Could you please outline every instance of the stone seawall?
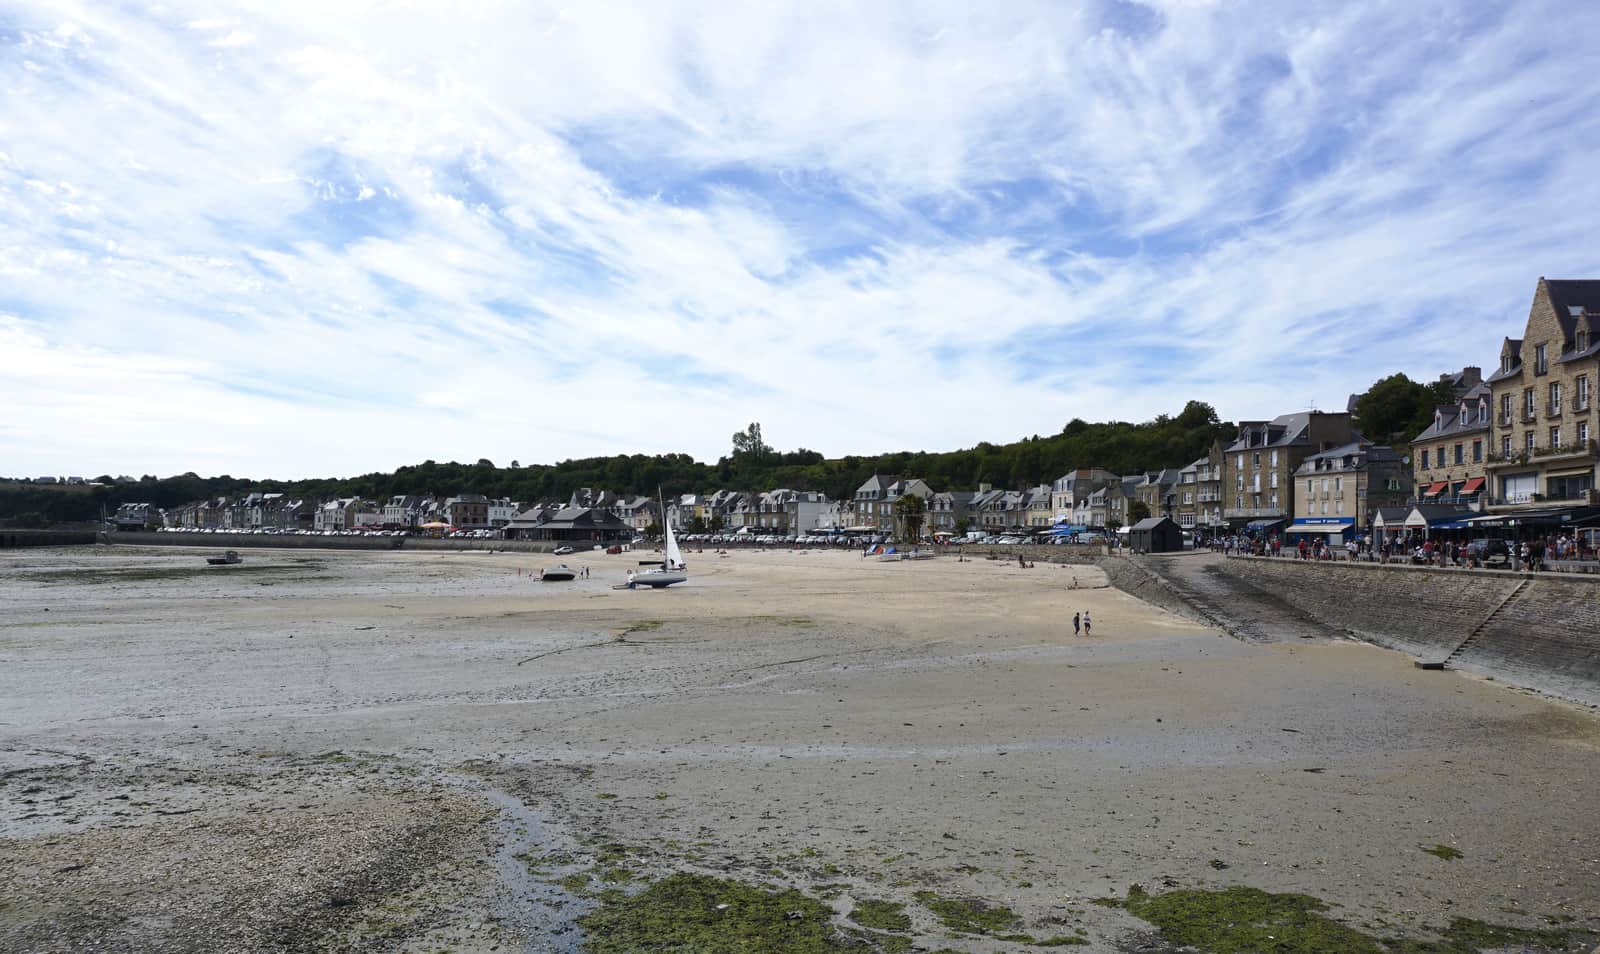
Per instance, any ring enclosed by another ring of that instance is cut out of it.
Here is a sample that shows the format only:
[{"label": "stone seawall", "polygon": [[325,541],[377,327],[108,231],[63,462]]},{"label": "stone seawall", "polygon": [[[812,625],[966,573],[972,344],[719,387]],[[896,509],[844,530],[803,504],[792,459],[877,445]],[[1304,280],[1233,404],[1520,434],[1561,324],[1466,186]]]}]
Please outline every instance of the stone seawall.
[{"label": "stone seawall", "polygon": [[0,548],[11,548],[80,545],[94,544],[97,540],[97,534],[93,531],[23,530],[0,530]]},{"label": "stone seawall", "polygon": [[958,549],[970,559],[994,555],[1014,562],[1020,556],[1028,562],[1038,562],[1076,564],[1095,564],[1107,556],[1109,548],[1099,545],[1040,545],[1026,544],[1004,545],[985,545],[965,544]]},{"label": "stone seawall", "polygon": [[107,541],[114,544],[150,546],[196,546],[241,549],[267,548],[271,549],[414,550],[482,551],[548,553],[562,544],[556,542],[454,538],[333,536],[280,534],[155,532],[123,531],[104,535]]},{"label": "stone seawall", "polygon": [[1345,631],[1375,644],[1407,652],[1424,662],[1449,662],[1449,666],[1591,705],[1600,704],[1600,579],[1491,571],[1466,572],[1399,565],[1344,564],[1230,557],[1219,564],[1222,573],[1253,587],[1273,593],[1331,628]]},{"label": "stone seawall", "polygon": [[1217,619],[1178,592],[1147,560],[1118,557],[1104,557],[1096,562],[1106,575],[1111,585],[1128,594],[1173,613],[1212,626],[1222,626],[1225,621]]}]

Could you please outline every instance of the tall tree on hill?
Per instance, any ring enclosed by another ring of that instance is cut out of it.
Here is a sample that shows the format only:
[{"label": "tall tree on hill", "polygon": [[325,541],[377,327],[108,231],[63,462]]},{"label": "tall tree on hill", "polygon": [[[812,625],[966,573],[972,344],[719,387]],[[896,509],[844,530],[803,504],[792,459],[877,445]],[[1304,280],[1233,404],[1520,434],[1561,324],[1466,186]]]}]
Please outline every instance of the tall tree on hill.
[{"label": "tall tree on hill", "polygon": [[1425,385],[1411,379],[1402,372],[1377,380],[1364,394],[1357,398],[1354,411],[1356,425],[1368,439],[1378,443],[1407,444],[1431,424],[1436,406],[1452,404],[1455,396],[1448,382],[1440,381]]},{"label": "tall tree on hill", "polygon": [[732,455],[737,460],[743,459],[759,462],[773,454],[773,448],[764,441],[760,422],[751,422],[747,428],[732,435]]}]

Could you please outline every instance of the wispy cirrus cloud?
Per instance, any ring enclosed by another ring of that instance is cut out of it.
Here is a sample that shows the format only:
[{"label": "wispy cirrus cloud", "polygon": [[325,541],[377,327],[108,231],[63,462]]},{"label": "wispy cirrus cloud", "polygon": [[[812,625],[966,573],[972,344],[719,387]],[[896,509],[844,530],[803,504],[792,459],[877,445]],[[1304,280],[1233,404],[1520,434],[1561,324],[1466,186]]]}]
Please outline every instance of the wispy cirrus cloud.
[{"label": "wispy cirrus cloud", "polygon": [[1585,144],[1600,130],[1584,86],[1600,12],[1562,4],[1267,4],[1018,2],[980,11],[969,4],[759,5],[732,11],[700,4],[478,5],[466,11],[293,3],[138,7],[23,3],[0,21],[0,291],[0,399],[16,410],[4,428],[7,471],[208,471],[278,475],[359,472],[428,458],[549,460],[595,453],[685,451],[712,458],[737,426],[758,418],[779,444],[839,453],[963,445],[1055,430],[1069,418],[1145,418],[1197,396],[1231,417],[1263,417],[1315,401],[1329,407],[1391,368],[1422,374],[1492,360],[1499,336],[1517,329],[1537,275],[1593,275],[1599,263],[1582,214],[1600,200],[1600,171]]}]

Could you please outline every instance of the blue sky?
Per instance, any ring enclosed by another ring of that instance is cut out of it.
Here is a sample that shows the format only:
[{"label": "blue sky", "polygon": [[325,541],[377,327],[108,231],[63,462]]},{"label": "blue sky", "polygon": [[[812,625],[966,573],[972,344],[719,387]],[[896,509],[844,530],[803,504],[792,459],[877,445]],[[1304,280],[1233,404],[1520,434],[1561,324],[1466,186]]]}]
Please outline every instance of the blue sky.
[{"label": "blue sky", "polygon": [[1143,420],[1200,397],[1233,420],[1343,404],[1347,394],[1396,369],[1420,377],[1495,360],[1501,336],[1520,333],[1536,278],[1600,276],[1592,213],[1600,206],[1600,117],[1592,97],[1600,8],[1580,3],[1064,3],[474,4],[463,13],[436,5],[11,3],[0,16],[0,402],[0,474],[217,473],[284,477],[359,473],[429,459],[537,462],[619,452],[725,454],[732,432],[757,419],[772,443],[836,454],[957,447],[1059,430],[1070,418]]}]

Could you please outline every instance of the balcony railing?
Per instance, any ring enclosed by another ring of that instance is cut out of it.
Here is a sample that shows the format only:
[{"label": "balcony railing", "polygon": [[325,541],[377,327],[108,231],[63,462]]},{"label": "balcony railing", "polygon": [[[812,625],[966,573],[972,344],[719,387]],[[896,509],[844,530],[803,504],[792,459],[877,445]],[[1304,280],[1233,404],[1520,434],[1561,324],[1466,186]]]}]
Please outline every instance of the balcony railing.
[{"label": "balcony railing", "polygon": [[1595,455],[1597,451],[1596,441],[1590,440],[1554,447],[1537,448],[1532,452],[1535,458],[1570,457],[1575,456]]},{"label": "balcony railing", "polygon": [[1590,399],[1586,396],[1573,397],[1572,404],[1572,411],[1575,413],[1584,413],[1588,411],[1590,407]]},{"label": "balcony railing", "polygon": [[1499,415],[1498,421],[1501,426],[1510,426],[1513,422],[1513,415],[1507,413],[1503,413]]},{"label": "balcony railing", "polygon": [[1579,504],[1584,505],[1593,505],[1600,504],[1600,490],[1590,489],[1572,496],[1556,497],[1546,493],[1521,493],[1498,497],[1493,497],[1486,500],[1487,505],[1494,508],[1518,506],[1537,505],[1541,507]]},{"label": "balcony railing", "polygon": [[1407,500],[1405,505],[1409,507],[1421,504],[1437,504],[1464,507],[1470,506],[1481,502],[1480,494],[1462,495],[1452,495],[1444,494],[1436,497],[1413,497]]},{"label": "balcony railing", "polygon": [[1224,509],[1224,515],[1229,518],[1251,518],[1282,517],[1286,515],[1282,507],[1265,507],[1243,508],[1228,507]]},{"label": "balcony railing", "polygon": [[1563,412],[1563,403],[1559,401],[1548,403],[1546,409],[1546,418],[1560,417]]}]

